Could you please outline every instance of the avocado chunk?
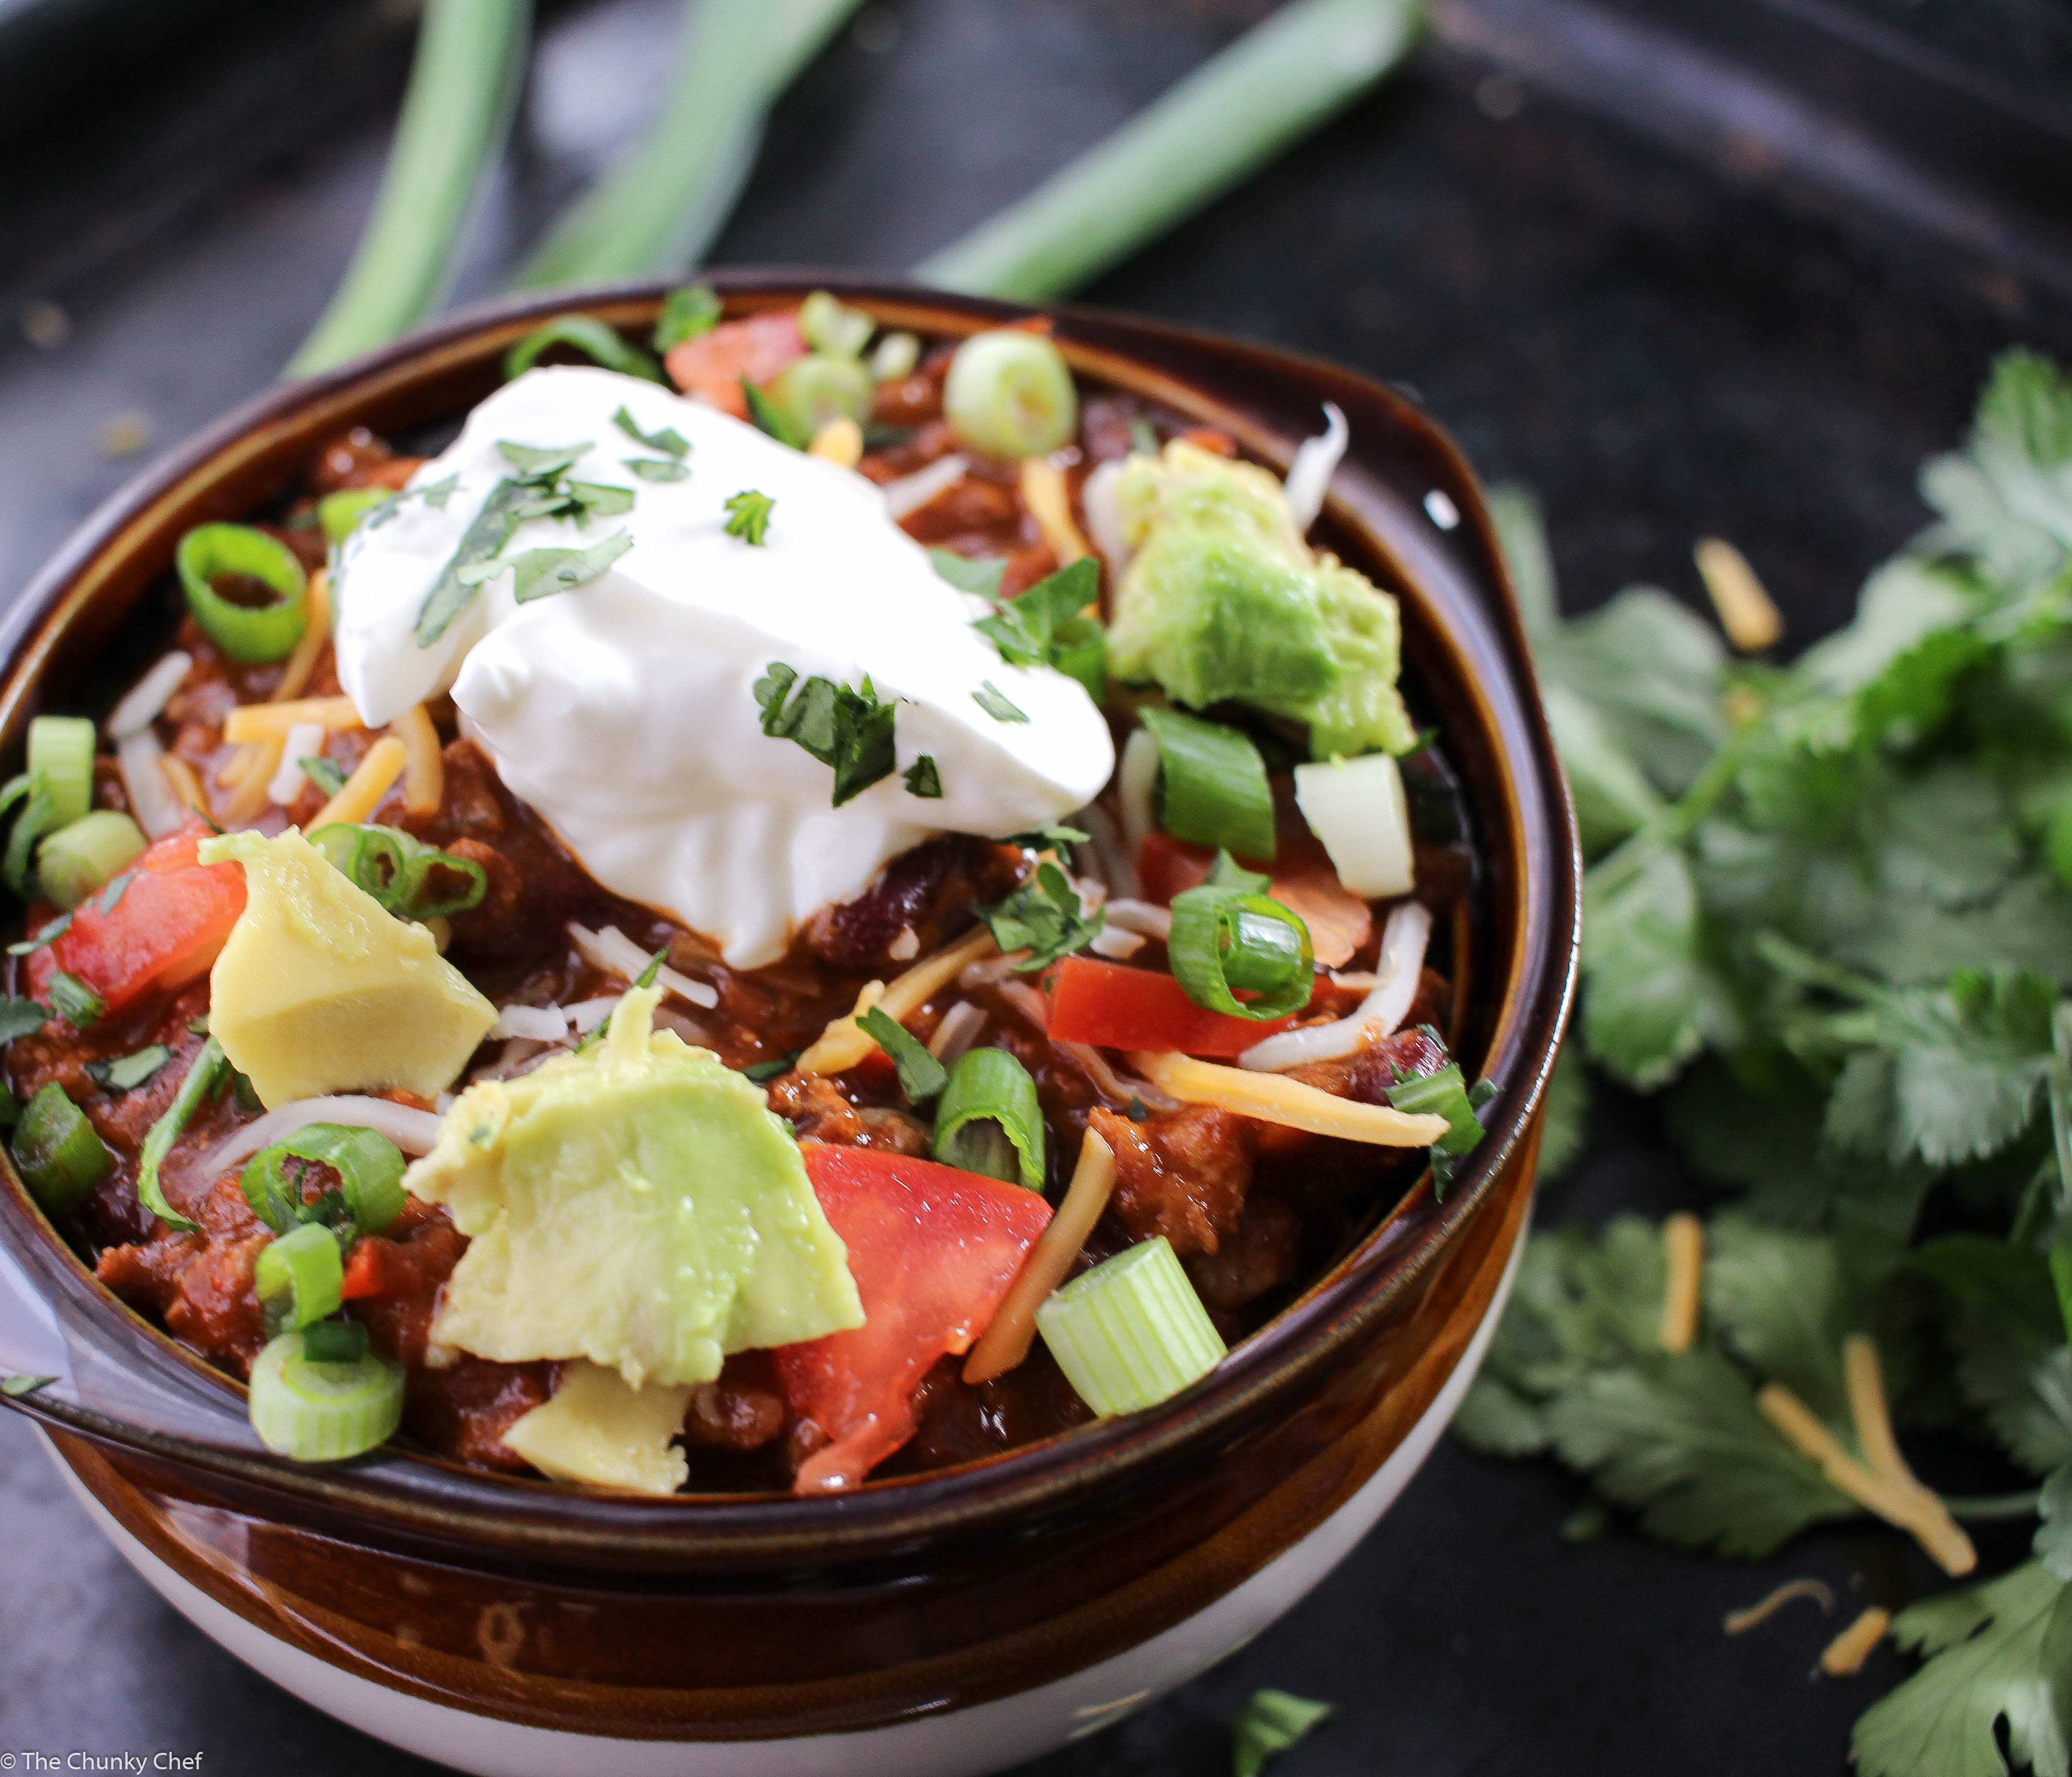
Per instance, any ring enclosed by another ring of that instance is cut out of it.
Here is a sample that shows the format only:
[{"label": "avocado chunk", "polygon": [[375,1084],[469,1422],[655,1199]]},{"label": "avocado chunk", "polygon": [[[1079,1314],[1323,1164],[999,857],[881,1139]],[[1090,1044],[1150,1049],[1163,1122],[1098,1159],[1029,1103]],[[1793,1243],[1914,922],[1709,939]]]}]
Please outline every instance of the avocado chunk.
[{"label": "avocado chunk", "polygon": [[580,1361],[564,1366],[551,1400],[519,1417],[503,1434],[503,1442],[549,1478],[652,1495],[672,1494],[689,1477],[686,1457],[672,1442],[681,1429],[693,1388],[652,1382],[635,1389],[615,1371]]},{"label": "avocado chunk", "polygon": [[449,1279],[431,1334],[434,1341],[500,1361],[581,1358],[617,1372],[632,1388],[710,1381],[731,1351],[789,1344],[862,1325],[864,1316],[844,1246],[820,1210],[791,1133],[767,1110],[765,1092],[707,1051],[650,1026],[660,989],[634,988],[619,1000],[604,1040],[586,1052],[556,1056],[521,1077],[471,1085],[446,1114],[434,1150],[409,1167],[404,1184],[424,1201],[444,1204],[471,1244]]},{"label": "avocado chunk", "polygon": [[429,1100],[449,1087],[496,1020],[496,1008],[440,954],[427,928],[392,916],[293,829],[272,838],[245,830],[205,840],[198,854],[205,863],[234,860],[245,866],[247,903],[211,971],[211,1030],[266,1107],[336,1092],[401,1089]]},{"label": "avocado chunk", "polygon": [[1174,439],[1160,456],[1132,457],[1116,484],[1124,541],[1135,552],[1120,579],[1108,644],[1110,672],[1125,683],[1156,682],[1174,701],[1198,710],[1230,699],[1309,726],[1312,753],[1318,758],[1412,748],[1416,733],[1399,694],[1400,617],[1395,599],[1332,556],[1313,554],[1294,524],[1281,483],[1267,471]]}]

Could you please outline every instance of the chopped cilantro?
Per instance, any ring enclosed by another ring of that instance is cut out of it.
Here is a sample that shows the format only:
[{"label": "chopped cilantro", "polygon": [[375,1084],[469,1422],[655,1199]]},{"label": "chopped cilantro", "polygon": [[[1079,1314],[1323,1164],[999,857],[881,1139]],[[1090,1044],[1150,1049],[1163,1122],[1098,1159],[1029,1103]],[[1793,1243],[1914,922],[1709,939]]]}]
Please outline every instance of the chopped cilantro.
[{"label": "chopped cilantro", "polygon": [[673,429],[667,428],[652,434],[642,430],[626,406],[622,405],[613,416],[615,425],[634,441],[668,458],[680,460],[688,456],[691,447],[688,441]]},{"label": "chopped cilantro", "polygon": [[1098,907],[1088,915],[1066,873],[1055,862],[1040,863],[1032,877],[997,904],[976,908],[1004,955],[1026,950],[1030,953],[1015,965],[1018,972],[1032,972],[1084,948],[1104,928],[1105,911]]},{"label": "chopped cilantro", "polygon": [[50,977],[47,989],[55,1011],[76,1028],[83,1030],[98,1022],[106,1014],[106,1002],[92,988],[71,973],[59,969]]},{"label": "chopped cilantro", "polygon": [[56,917],[42,926],[31,937],[9,944],[6,948],[7,954],[13,956],[26,956],[52,943],[71,928],[74,915],[68,912]]},{"label": "chopped cilantro", "polygon": [[1053,666],[1082,682],[1098,705],[1105,696],[1105,643],[1100,623],[1083,613],[1099,599],[1100,573],[1092,558],[1080,558],[1010,599],[998,599],[996,590],[986,593],[998,604],[995,615],[977,620],[973,627],[988,638],[1008,664]]},{"label": "chopped cilantro", "polygon": [[0,1000],[0,1044],[39,1030],[49,1017],[44,1008],[33,999],[10,997]]},{"label": "chopped cilantro", "polygon": [[904,782],[910,794],[922,799],[941,799],[944,794],[938,765],[932,755],[924,754],[919,756],[904,775]]},{"label": "chopped cilantro", "polygon": [[788,1051],[782,1056],[753,1064],[743,1070],[746,1077],[758,1084],[766,1084],[791,1071],[801,1051],[794,1050]]},{"label": "chopped cilantro", "polygon": [[513,599],[523,603],[579,587],[597,579],[633,546],[631,534],[621,531],[586,549],[536,549],[511,558],[508,564],[514,572]]},{"label": "chopped cilantro", "polygon": [[155,1043],[133,1053],[105,1061],[88,1063],[85,1069],[90,1078],[105,1089],[119,1092],[130,1091],[145,1083],[171,1059],[171,1051],[165,1045]]},{"label": "chopped cilantro", "polygon": [[23,1399],[39,1391],[57,1380],[55,1376],[10,1374],[0,1379],[0,1394],[10,1399]]},{"label": "chopped cilantro", "polygon": [[985,681],[980,689],[972,693],[973,698],[983,710],[996,720],[1005,723],[1026,723],[1030,718],[1002,694],[989,681]]},{"label": "chopped cilantro", "polygon": [[635,475],[648,482],[658,483],[674,483],[688,479],[690,473],[689,467],[682,463],[660,458],[648,459],[633,458],[623,459],[624,466]]},{"label": "chopped cilantro", "polygon": [[113,912],[134,878],[134,871],[125,871],[113,879],[104,891],[97,903],[98,911],[105,916]]},{"label": "chopped cilantro", "polygon": [[323,756],[310,756],[298,761],[306,774],[327,796],[335,796],[347,781],[347,774],[338,763]]},{"label": "chopped cilantro", "polygon": [[1253,1693],[1231,1726],[1232,1777],[1258,1777],[1270,1758],[1295,1746],[1333,1713],[1333,1705],[1276,1689],[1260,1689]]},{"label": "chopped cilantro", "polygon": [[871,1038],[894,1063],[901,1087],[910,1104],[918,1108],[939,1094],[948,1083],[948,1072],[922,1043],[881,1008],[874,1006],[857,1018],[857,1027]]},{"label": "chopped cilantro", "polygon": [[929,548],[927,556],[938,576],[958,589],[997,602],[1008,562],[1002,557],[968,557],[942,548]]},{"label": "chopped cilantro", "polygon": [[740,384],[750,419],[757,428],[779,442],[803,451],[812,441],[783,407],[744,376]]},{"label": "chopped cilantro", "polygon": [[729,516],[724,527],[726,533],[754,546],[765,546],[769,521],[775,503],[773,497],[754,489],[740,491],[724,501],[724,508]]},{"label": "chopped cilantro", "polygon": [[654,329],[652,343],[656,352],[666,354],[676,346],[710,331],[719,323],[722,311],[718,298],[710,286],[694,284],[674,290],[666,298]]},{"label": "chopped cilantro", "polygon": [[797,671],[783,662],[771,662],[753,689],[766,735],[793,741],[834,771],[832,806],[839,807],[893,772],[895,767],[895,703],[880,702],[867,676],[858,690],[815,676],[797,686]]},{"label": "chopped cilantro", "polygon": [[1064,825],[1054,825],[1013,833],[1005,837],[997,842],[1030,850],[1063,849],[1067,846],[1088,842],[1091,835],[1080,829]]}]

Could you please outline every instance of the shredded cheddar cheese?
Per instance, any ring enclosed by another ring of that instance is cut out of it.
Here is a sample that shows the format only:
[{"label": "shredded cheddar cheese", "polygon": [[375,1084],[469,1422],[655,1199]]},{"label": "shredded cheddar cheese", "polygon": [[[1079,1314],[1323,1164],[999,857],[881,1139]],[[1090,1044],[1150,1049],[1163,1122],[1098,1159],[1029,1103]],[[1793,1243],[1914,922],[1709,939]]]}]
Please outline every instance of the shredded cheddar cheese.
[{"label": "shredded cheddar cheese", "polygon": [[1446,1134],[1449,1126],[1444,1117],[1408,1113],[1386,1107],[1342,1098],[1277,1075],[1256,1072],[1195,1060],[1179,1054],[1138,1054],[1131,1058],[1135,1070],[1164,1092],[1185,1102],[1211,1104],[1269,1123],[1373,1145],[1411,1147],[1430,1146]]},{"label": "shredded cheddar cheese", "polygon": [[437,732],[423,704],[414,705],[390,725],[390,734],[402,741],[406,751],[405,806],[412,813],[427,814],[437,812],[442,798],[443,774],[440,746]]},{"label": "shredded cheddar cheese", "polygon": [[1774,644],[1784,632],[1782,619],[1745,557],[1733,545],[1717,537],[1701,539],[1694,549],[1695,561],[1721,624],[1733,647],[1743,652],[1759,652]]},{"label": "shredded cheddar cheese", "polygon": [[[877,1045],[857,1027],[855,1018],[879,1004],[894,1021],[903,1022],[971,963],[991,954],[997,948],[989,932],[982,927],[957,944],[914,965],[883,988],[880,997],[867,1004],[861,994],[855,1013],[831,1022],[816,1042],[800,1056],[796,1068],[802,1073],[826,1075],[841,1072],[861,1063]],[[866,994],[879,984],[871,983],[863,991]]]},{"label": "shredded cheddar cheese", "polygon": [[208,801],[198,775],[187,761],[168,752],[162,755],[158,762],[176,796],[186,806],[205,819],[212,819]]},{"label": "shredded cheddar cheese", "polygon": [[1873,1650],[1890,1627],[1891,1613],[1883,1607],[1873,1606],[1866,1608],[1851,1625],[1834,1639],[1819,1656],[1819,1669],[1829,1676],[1850,1676],[1858,1672]]},{"label": "shredded cheddar cheese", "polygon": [[864,446],[863,433],[857,421],[845,415],[838,415],[825,422],[812,439],[808,454],[845,468],[854,469],[861,459]]},{"label": "shredded cheddar cheese", "polygon": [[1075,1171],[1059,1208],[1029,1253],[994,1317],[972,1350],[962,1372],[964,1381],[975,1385],[1016,1368],[1026,1358],[1036,1331],[1036,1311],[1064,1280],[1107,1205],[1117,1174],[1112,1151],[1100,1135],[1090,1130],[1084,1137]]},{"label": "shredded cheddar cheese", "polygon": [[404,742],[390,734],[377,741],[338,792],[309,825],[312,833],[333,823],[356,823],[366,821],[404,771],[408,753]]},{"label": "shredded cheddar cheese", "polygon": [[1063,471],[1046,457],[1032,457],[1023,460],[1019,474],[1019,491],[1045,541],[1049,544],[1061,568],[1094,553],[1074,519],[1067,486]]},{"label": "shredded cheddar cheese", "polygon": [[[225,826],[249,825],[270,804],[269,784],[281,764],[285,751],[286,737],[284,734],[256,742],[247,751],[245,772],[220,808],[220,820]],[[224,788],[224,773],[217,774],[218,788]]]},{"label": "shredded cheddar cheese", "polygon": [[1728,1613],[1723,1619],[1723,1632],[1729,1636],[1738,1635],[1761,1624],[1787,1603],[1803,1598],[1819,1604],[1823,1614],[1832,1614],[1836,1603],[1832,1591],[1825,1583],[1809,1577],[1784,1582],[1753,1605]]},{"label": "shredded cheddar cheese", "polygon": [[305,598],[305,626],[302,636],[287,660],[280,681],[269,697],[270,702],[284,703],[297,698],[307,682],[316,662],[331,636],[331,604],[327,569],[319,568],[309,576]]},{"label": "shredded cheddar cheese", "polygon": [[1673,1215],[1666,1220],[1661,1231],[1668,1268],[1659,1341],[1663,1349],[1672,1355],[1689,1351],[1696,1338],[1701,1293],[1704,1242],[1703,1227],[1696,1216],[1687,1212]]},{"label": "shredded cheddar cheese", "polygon": [[350,697],[338,696],[242,705],[229,712],[224,722],[224,738],[232,742],[252,742],[282,736],[298,723],[316,723],[331,731],[358,730],[364,726]]}]

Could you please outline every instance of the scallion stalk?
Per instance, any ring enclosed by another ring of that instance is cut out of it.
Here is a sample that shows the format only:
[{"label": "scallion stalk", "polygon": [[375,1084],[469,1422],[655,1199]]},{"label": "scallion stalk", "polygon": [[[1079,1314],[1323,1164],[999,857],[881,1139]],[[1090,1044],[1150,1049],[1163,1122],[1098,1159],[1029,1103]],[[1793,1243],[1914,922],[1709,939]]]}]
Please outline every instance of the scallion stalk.
[{"label": "scallion stalk", "polygon": [[1187,217],[1335,114],[1399,63],[1415,40],[1424,16],[1420,0],[1294,0],[1190,75],[1114,134],[1051,176],[1030,195],[920,264],[915,274],[924,282],[962,291],[1042,302],[1075,290]]},{"label": "scallion stalk", "polygon": [[1109,1417],[1144,1410],[1170,1398],[1211,1372],[1227,1350],[1166,1238],[1162,1236],[1128,1248],[1090,1269],[1052,1295],[1037,1311],[1037,1327],[1071,1386],[1098,1415]]},{"label": "scallion stalk", "polygon": [[129,814],[111,810],[96,810],[87,813],[44,838],[38,851],[38,873],[45,894],[61,908],[71,910],[109,883],[142,854],[150,842]]},{"label": "scallion stalk", "polygon": [[31,721],[27,746],[27,769],[32,775],[39,772],[51,799],[51,824],[61,827],[81,819],[92,806],[93,763],[97,740],[95,724],[88,718],[40,715]]},{"label": "scallion stalk", "polygon": [[726,220],[752,166],[765,112],[853,10],[858,0],[697,0],[688,14],[662,109],[643,142],[564,215],[512,282],[514,289],[545,289],[678,272],[696,264]]},{"label": "scallion stalk", "polygon": [[386,343],[406,331],[434,308],[449,282],[460,236],[476,191],[500,151],[524,68],[531,10],[528,0],[427,0],[413,70],[380,190],[349,269],[330,307],[287,367],[288,376],[312,375]]},{"label": "scallion stalk", "polygon": [[1042,1113],[1033,1079],[1017,1058],[1000,1049],[980,1048],[968,1051],[955,1065],[937,1105],[932,1156],[941,1163],[1042,1191],[1046,1181],[1046,1156]]},{"label": "scallion stalk", "polygon": [[336,1461],[356,1456],[385,1441],[401,1423],[405,1374],[400,1366],[364,1351],[364,1335],[352,1343],[362,1347],[363,1355],[350,1363],[312,1359],[305,1333],[290,1331],[273,1339],[254,1361],[249,1387],[249,1412],[253,1427],[268,1449],[297,1461]]},{"label": "scallion stalk", "polygon": [[1183,841],[1226,849],[1239,857],[1270,863],[1276,850],[1273,801],[1263,759],[1250,738],[1236,730],[1154,705],[1140,711],[1140,721],[1159,747],[1161,767],[1157,806],[1164,830]]},{"label": "scallion stalk", "polygon": [[254,1289],[268,1312],[270,1323],[284,1329],[300,1331],[337,1311],[342,1304],[343,1261],[338,1241],[329,1229],[310,1222],[296,1226],[262,1248],[255,1261]]},{"label": "scallion stalk", "polygon": [[11,1146],[12,1156],[23,1182],[41,1207],[55,1218],[76,1208],[112,1170],[116,1161],[84,1114],[54,1080],[41,1088],[19,1115]]}]

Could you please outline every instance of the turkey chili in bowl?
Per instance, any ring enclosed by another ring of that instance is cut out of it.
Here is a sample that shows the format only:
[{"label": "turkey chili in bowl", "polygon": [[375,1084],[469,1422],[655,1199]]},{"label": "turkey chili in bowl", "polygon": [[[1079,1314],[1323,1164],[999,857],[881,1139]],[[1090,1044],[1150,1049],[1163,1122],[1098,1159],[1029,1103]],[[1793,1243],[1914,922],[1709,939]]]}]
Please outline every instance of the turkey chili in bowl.
[{"label": "turkey chili in bowl", "polygon": [[649,356],[596,323],[552,325],[512,352],[508,382],[429,456],[356,430],[320,451],[302,490],[242,522],[199,525],[178,547],[179,619],[105,717],[38,716],[11,798],[9,880],[30,904],[6,1015],[17,1170],[109,1288],[249,1384],[253,1428],[282,1455],[336,1460],[394,1437],[474,1466],[639,1492],[830,1490],[971,1460],[1179,1394],[1328,1265],[1429,1166],[1437,1187],[1479,1137],[1478,1097],[1448,1050],[1474,869],[1442,746],[1405,709],[1393,598],[1305,540],[1346,436],[1334,409],[1282,480],[1178,413],[1075,378],[1040,327],[1005,327],[941,344],[885,330],[825,294],[734,321],[697,289],[668,303]]}]

